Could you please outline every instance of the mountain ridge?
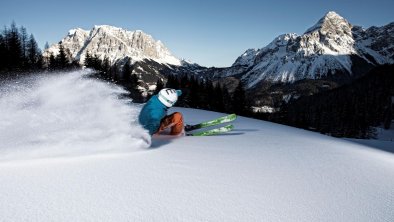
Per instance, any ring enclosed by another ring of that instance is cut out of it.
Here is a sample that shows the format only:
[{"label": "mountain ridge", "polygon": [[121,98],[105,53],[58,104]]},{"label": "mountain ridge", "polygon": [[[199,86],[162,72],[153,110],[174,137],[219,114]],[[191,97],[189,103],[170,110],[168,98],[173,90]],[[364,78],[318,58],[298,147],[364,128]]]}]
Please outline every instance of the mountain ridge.
[{"label": "mountain ridge", "polygon": [[[242,66],[245,70],[250,69],[240,78],[247,83],[247,88],[252,88],[262,81],[281,82],[293,82],[303,79],[318,79],[333,76],[337,73],[342,74],[358,76],[364,74],[354,70],[355,59],[364,66],[372,66],[385,64],[394,62],[394,31],[392,23],[381,27],[372,27],[365,30],[358,26],[353,26],[345,19],[336,13],[332,11],[328,13],[302,35],[298,35],[294,33],[284,34],[277,37],[265,47],[258,49],[248,49],[239,57],[236,60],[232,66]],[[237,73],[226,72],[223,76],[230,76]],[[392,38],[381,38],[384,35]],[[388,39],[386,42],[382,39]]]},{"label": "mountain ridge", "polygon": [[[239,81],[242,81],[255,106],[268,106],[276,108],[284,101],[288,101],[293,98],[314,94],[322,90],[328,90],[353,81],[366,73],[374,67],[384,64],[394,63],[394,22],[380,27],[373,26],[366,29],[352,24],[335,12],[330,11],[302,34],[290,33],[280,35],[267,45],[258,49],[248,49],[234,61],[230,67],[206,67],[179,59],[172,55],[162,42],[154,40],[153,37],[140,30],[130,31],[106,25],[96,26],[89,31],[81,29],[71,29],[68,34],[61,42],[67,50],[71,58],[82,64],[87,51],[93,55],[97,55],[102,60],[108,55],[112,65],[121,69],[126,62],[132,64],[131,73],[138,76],[142,92],[146,95],[153,92],[158,80],[165,82],[168,75],[191,76],[201,79],[209,79],[227,85],[230,92],[234,90]],[[57,53],[59,44],[55,44],[55,46],[46,51],[46,56]]]},{"label": "mountain ridge", "polygon": [[60,42],[49,47],[44,53],[44,57],[49,57],[52,53],[55,57],[59,52],[60,43],[66,49],[71,59],[78,62],[83,65],[83,62],[87,53],[98,56],[102,61],[106,56],[112,65],[118,61],[128,57],[134,62],[146,59],[152,59],[160,63],[180,65],[181,61],[172,55],[171,53],[160,40],[155,40],[151,35],[147,34],[140,30],[130,31],[118,27],[106,25],[96,25],[90,30],[86,30],[79,28],[71,29],[66,36]]}]

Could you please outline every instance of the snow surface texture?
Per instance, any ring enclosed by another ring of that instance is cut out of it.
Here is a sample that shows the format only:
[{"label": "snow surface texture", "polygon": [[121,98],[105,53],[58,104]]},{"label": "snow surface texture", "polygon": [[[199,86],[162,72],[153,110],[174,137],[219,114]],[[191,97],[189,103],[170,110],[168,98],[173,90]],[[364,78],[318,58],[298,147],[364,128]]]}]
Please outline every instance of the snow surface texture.
[{"label": "snow surface texture", "polygon": [[[40,154],[74,154],[74,158],[52,158],[24,161],[0,161],[0,213],[2,221],[331,221],[394,221],[394,154],[373,149],[351,142],[272,123],[240,117],[234,122],[235,130],[225,135],[208,137],[172,137],[168,136],[152,137],[152,147],[147,149],[142,139],[145,135],[138,126],[127,124],[127,118],[135,119],[139,106],[125,104],[114,99],[120,90],[93,80],[81,79],[80,73],[69,73],[37,82],[33,88],[24,92],[20,90],[12,91],[1,98],[1,157],[6,147],[24,156],[32,149],[39,149]],[[173,108],[169,111],[178,111],[184,114],[185,122],[192,124],[218,117],[224,114],[191,109]],[[79,156],[80,152],[120,150],[130,150],[130,152]],[[5,131],[4,120],[8,123]]]},{"label": "snow surface texture", "polygon": [[394,153],[394,124],[392,124],[392,128],[388,130],[380,127],[376,127],[376,132],[377,134],[376,139],[364,140],[366,139],[347,139],[354,142],[377,148],[381,150],[382,150]]},{"label": "snow surface texture", "polygon": [[90,70],[65,73],[48,74],[37,77],[27,78],[10,83],[0,88],[0,161],[29,159],[34,158],[74,156],[107,152],[115,152],[134,150],[149,146],[150,138],[139,125],[131,120],[135,119],[139,112],[137,108],[128,105],[129,101],[117,99],[119,95],[124,92],[121,88],[84,76],[90,74]]},{"label": "snow surface texture", "polygon": [[[129,57],[133,62],[145,59],[152,59],[160,63],[165,63],[169,64],[180,65],[181,61],[177,58],[173,56],[160,40],[156,41],[152,36],[147,34],[140,30],[130,31],[112,26],[106,25],[102,25],[98,26],[94,26],[90,32],[79,28],[70,30],[67,36],[63,38],[60,42],[65,48],[66,52],[70,54],[73,60],[77,60],[81,64],[83,64],[86,56],[86,53],[89,52],[91,56],[97,55],[102,61],[106,56],[112,64],[127,57]],[[55,57],[59,52],[60,44],[57,43],[52,45],[51,47],[44,51],[43,56],[48,58],[52,53]]]}]

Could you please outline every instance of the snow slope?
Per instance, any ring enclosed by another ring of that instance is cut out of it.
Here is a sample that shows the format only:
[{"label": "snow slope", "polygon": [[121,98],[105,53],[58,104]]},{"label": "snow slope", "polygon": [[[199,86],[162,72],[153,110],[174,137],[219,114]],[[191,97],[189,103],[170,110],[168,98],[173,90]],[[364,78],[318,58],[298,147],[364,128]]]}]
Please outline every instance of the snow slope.
[{"label": "snow slope", "polygon": [[[68,108],[70,117],[65,120],[67,127],[58,127],[50,121],[37,121],[35,131],[26,126],[25,130],[16,123],[30,125],[29,118],[51,118],[52,113],[56,113],[56,100],[41,96],[41,103],[35,103],[27,112],[17,96],[22,90],[7,90],[8,94],[0,97],[1,119],[1,155],[8,154],[8,158],[0,160],[0,213],[2,221],[394,221],[394,154],[377,150],[351,142],[277,124],[240,117],[234,122],[235,130],[227,135],[207,137],[173,137],[167,136],[153,137],[151,147],[147,147],[145,131],[135,124],[136,114],[141,107],[116,99],[117,87],[82,78],[79,73],[67,73],[39,81],[38,87],[32,87],[28,94],[35,95],[43,88],[69,103],[61,102],[60,107],[68,106],[79,107],[86,91],[96,93],[88,94],[92,101],[85,100],[89,105],[82,108]],[[219,113],[190,109],[174,108],[170,111],[181,111],[189,124],[223,115]],[[51,142],[22,139],[10,139],[22,133],[28,138],[47,136],[55,136]],[[64,141],[72,128],[74,133],[85,132],[86,136],[76,136]],[[56,79],[60,84],[50,90],[45,82]],[[41,151],[32,158],[24,153],[30,153],[33,148]],[[73,121],[82,112],[90,118]],[[8,128],[2,123],[9,116]],[[96,107],[102,107],[102,111],[95,113]],[[117,131],[111,135],[104,134],[112,130]],[[68,93],[78,88],[82,89],[74,93]],[[70,87],[62,87],[61,82]],[[4,111],[8,105],[10,110]],[[52,127],[56,133],[52,134]]]}]

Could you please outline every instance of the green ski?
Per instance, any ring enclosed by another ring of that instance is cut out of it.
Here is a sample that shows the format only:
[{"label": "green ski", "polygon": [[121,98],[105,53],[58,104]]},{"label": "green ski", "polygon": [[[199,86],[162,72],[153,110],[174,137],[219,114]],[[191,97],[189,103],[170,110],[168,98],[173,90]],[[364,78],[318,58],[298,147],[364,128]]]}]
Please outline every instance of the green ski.
[{"label": "green ski", "polygon": [[232,114],[225,116],[215,119],[208,121],[202,122],[198,124],[194,125],[187,125],[185,126],[185,130],[186,132],[194,130],[208,127],[213,126],[224,123],[230,122],[235,120],[237,116],[235,115],[237,114]]},{"label": "green ski", "polygon": [[234,126],[230,124],[219,128],[212,129],[204,131],[194,132],[188,133],[185,135],[190,136],[209,136],[216,135],[224,133],[231,131],[234,127]]}]

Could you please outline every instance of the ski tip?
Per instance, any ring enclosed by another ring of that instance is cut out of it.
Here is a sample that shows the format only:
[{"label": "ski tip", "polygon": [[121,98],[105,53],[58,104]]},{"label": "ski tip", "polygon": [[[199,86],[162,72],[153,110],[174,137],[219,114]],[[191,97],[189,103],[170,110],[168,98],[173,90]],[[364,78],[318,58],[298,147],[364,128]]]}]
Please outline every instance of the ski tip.
[{"label": "ski tip", "polygon": [[228,130],[233,130],[234,129],[234,125],[230,124],[231,125],[227,125],[222,128],[224,128]]},{"label": "ski tip", "polygon": [[197,132],[191,133],[187,133],[184,135],[189,136],[212,136],[220,134],[225,134],[225,133],[230,131],[233,130],[234,126],[231,124],[218,128],[212,129],[210,130]]}]

